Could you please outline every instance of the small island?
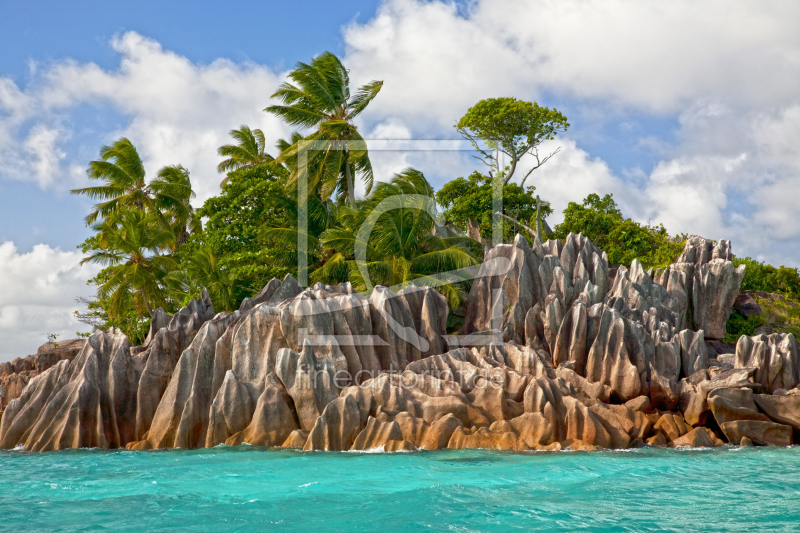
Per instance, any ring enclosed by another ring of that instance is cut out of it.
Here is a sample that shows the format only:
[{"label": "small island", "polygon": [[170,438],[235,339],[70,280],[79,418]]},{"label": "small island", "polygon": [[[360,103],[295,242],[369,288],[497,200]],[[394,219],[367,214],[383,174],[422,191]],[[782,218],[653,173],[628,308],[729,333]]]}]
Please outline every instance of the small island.
[{"label": "small island", "polygon": [[[313,130],[278,142],[278,158],[266,153],[263,133],[244,126],[230,133],[237,143],[221,147],[222,192],[195,211],[189,171],[180,165],[164,166],[149,183],[136,147],[125,137],[102,149],[87,174],[102,185],[72,191],[100,200],[85,221],[97,232],[81,246],[87,260],[106,267],[93,281],[98,295],[78,317],[95,328],[87,338],[44,344],[37,354],[0,365],[3,397],[0,448],[44,451],[84,448],[145,450],[247,445],[321,451],[480,449],[528,451],[623,449],[642,447],[789,446],[800,431],[800,366],[793,326],[765,328],[761,305],[788,306],[781,294],[742,290],[750,265],[762,274],[772,266],[734,258],[730,242],[691,235],[671,237],[662,226],[645,226],[623,217],[609,194],[569,204],[562,223],[551,229],[545,219],[553,211],[525,181],[560,150],[540,155],[539,147],[570,126],[556,110],[508,97],[478,101],[455,125],[491,170],[451,181],[436,193],[421,171],[409,168],[382,182],[374,176],[366,145],[353,121],[381,91],[383,82],[374,81],[351,93],[347,71],[336,56],[327,52],[296,68],[273,96],[280,103],[265,109],[294,126]],[[356,179],[364,182],[365,197],[356,198]],[[536,159],[533,167],[516,165],[526,155]]]}]

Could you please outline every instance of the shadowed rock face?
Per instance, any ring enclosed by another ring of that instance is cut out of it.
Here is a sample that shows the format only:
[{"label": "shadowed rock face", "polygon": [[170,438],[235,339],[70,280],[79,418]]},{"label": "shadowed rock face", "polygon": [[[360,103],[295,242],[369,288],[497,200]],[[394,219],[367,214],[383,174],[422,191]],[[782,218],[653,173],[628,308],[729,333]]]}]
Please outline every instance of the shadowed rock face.
[{"label": "shadowed rock face", "polygon": [[743,272],[733,268],[729,243],[690,238],[679,261],[660,272],[647,271],[636,261],[610,275],[607,256],[582,235],[571,234],[565,240],[529,243],[521,237],[489,250],[468,297],[464,328],[469,337],[446,337],[448,306],[444,296],[430,288],[408,287],[396,293],[379,285],[367,297],[354,291],[349,283],[302,288],[293,277],[270,281],[259,294],[244,300],[236,312],[215,315],[207,294],[172,316],[157,310],[144,346],[132,348],[121,333],[114,331],[95,333],[71,360],[48,356],[0,366],[0,374],[18,376],[19,397],[9,403],[0,422],[0,447],[50,450],[86,446],[140,450],[248,444],[331,451],[358,450],[397,451],[476,448],[515,450],[618,449],[644,445],[715,446],[723,442],[785,445],[800,433],[797,349],[792,335],[742,337],[728,365],[708,356],[706,337],[717,338],[736,296]]}]

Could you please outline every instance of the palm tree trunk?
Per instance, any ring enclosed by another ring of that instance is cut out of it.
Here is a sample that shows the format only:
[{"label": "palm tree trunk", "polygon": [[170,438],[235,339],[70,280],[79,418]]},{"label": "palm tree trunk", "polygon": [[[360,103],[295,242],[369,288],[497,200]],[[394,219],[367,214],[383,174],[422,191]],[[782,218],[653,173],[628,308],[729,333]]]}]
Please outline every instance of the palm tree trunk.
[{"label": "palm tree trunk", "polygon": [[356,207],[353,182],[353,177],[350,169],[350,165],[349,161],[345,163],[345,168],[346,178],[348,190],[348,200],[351,207],[354,208]]},{"label": "palm tree trunk", "polygon": [[146,297],[143,294],[143,299],[147,310],[150,315],[151,318],[155,317],[154,316],[154,311],[151,307]]}]

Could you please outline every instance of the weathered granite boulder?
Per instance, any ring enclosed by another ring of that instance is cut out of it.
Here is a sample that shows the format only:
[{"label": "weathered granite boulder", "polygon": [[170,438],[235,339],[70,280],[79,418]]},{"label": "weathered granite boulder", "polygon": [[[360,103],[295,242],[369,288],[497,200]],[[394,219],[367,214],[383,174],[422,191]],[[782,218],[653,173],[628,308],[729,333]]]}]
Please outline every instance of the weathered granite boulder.
[{"label": "weathered granite boulder", "polygon": [[4,411],[0,425],[0,449],[12,449],[18,445],[25,443],[23,437],[35,424],[53,392],[64,385],[63,377],[69,368],[70,362],[66,360],[60,362],[43,373],[32,378],[19,397],[9,403]]},{"label": "weathered granite boulder", "polygon": [[789,390],[795,387],[800,381],[800,367],[796,342],[792,334],[775,333],[770,335],[760,335],[752,337],[743,336],[739,338],[736,347],[735,368],[755,368],[754,380],[768,389],[771,393],[779,389]]},{"label": "weathered granite boulder", "polygon": [[769,422],[769,418],[763,414],[758,412],[753,397],[752,389],[746,388],[733,389],[725,388],[713,390],[708,396],[708,403],[711,411],[720,427],[725,423],[740,420],[757,420]]},{"label": "weathered granite boulder", "polygon": [[317,419],[309,434],[308,439],[304,447],[304,451],[339,451],[350,450],[362,428],[358,404],[351,396],[344,396],[331,401],[325,408],[323,412]]},{"label": "weathered granite boulder", "polygon": [[359,433],[350,449],[354,451],[364,451],[384,448],[389,441],[404,441],[404,435],[396,421],[386,422],[381,422],[370,416],[365,428]]},{"label": "weathered granite boulder", "polygon": [[792,426],[796,431],[800,431],[800,395],[785,395],[781,396],[761,394],[753,394],[753,399],[758,408],[771,419],[776,422]]},{"label": "weathered granite boulder", "polygon": [[[3,418],[3,426],[9,429],[3,433],[3,444],[10,447],[21,444],[29,451],[45,451],[87,447],[108,448],[124,447],[134,436],[134,415],[136,411],[136,388],[141,370],[141,362],[130,354],[130,344],[122,333],[112,329],[107,332],[98,332],[90,337],[81,352],[71,364],[61,363],[52,368],[55,372],[46,371],[39,380],[32,380],[12,410],[10,405]],[[13,412],[26,427],[23,434],[14,428]],[[40,386],[49,390],[36,391]],[[18,435],[19,441],[11,442]],[[31,423],[35,411],[35,420]]]},{"label": "weathered granite boulder", "polygon": [[281,349],[278,353],[276,368],[276,373],[285,387],[295,406],[301,429],[311,430],[328,404],[337,398],[339,394],[339,389],[335,382],[336,369],[332,360],[328,357],[318,358],[309,341],[307,339],[300,354],[288,348]]},{"label": "weathered granite boulder", "polygon": [[512,340],[519,344],[524,344],[525,336],[525,318],[528,311],[547,294],[539,274],[541,261],[522,236],[518,235],[511,245],[496,245],[485,256],[469,294],[464,329],[467,334],[487,330],[501,330],[505,340]]},{"label": "weathered granite boulder", "polygon": [[791,426],[766,421],[750,420],[738,420],[726,422],[720,426],[728,441],[735,444],[741,442],[745,437],[754,443],[767,446],[788,446],[792,444],[792,430]]},{"label": "weathered granite boulder", "polygon": [[171,378],[154,414],[152,423],[145,439],[149,442],[148,449],[169,448],[197,448],[205,445],[208,424],[209,408],[216,392],[211,389],[213,373],[216,343],[230,325],[238,319],[238,312],[232,314],[222,313],[213,319],[204,323],[190,345],[181,355]]},{"label": "weathered granite boulder", "polygon": [[700,447],[716,447],[724,444],[724,442],[717,438],[711,430],[705,427],[699,427],[693,429],[684,435],[673,440],[672,443],[675,447],[682,446],[687,446],[695,448]]},{"label": "weathered granite boulder", "polygon": [[259,397],[250,423],[244,430],[242,436],[243,442],[251,445],[262,446],[281,446],[290,436],[293,432],[299,429],[299,424],[292,400],[285,388],[275,374],[268,374],[264,390]]},{"label": "weathered granite boulder", "polygon": [[185,349],[189,346],[202,325],[214,317],[213,305],[204,289],[201,299],[193,300],[172,317],[166,327],[158,329],[146,350],[137,355],[144,365],[138,385],[137,396],[137,409],[135,421],[135,440],[143,440],[148,431],[160,401],[168,385],[178,360]]},{"label": "weathered granite boulder", "polygon": [[725,325],[739,291],[746,269],[745,264],[735,268],[731,261],[722,259],[714,259],[695,270],[692,293],[693,303],[692,317],[695,325],[695,329],[704,331],[707,337],[719,339],[725,337]]}]

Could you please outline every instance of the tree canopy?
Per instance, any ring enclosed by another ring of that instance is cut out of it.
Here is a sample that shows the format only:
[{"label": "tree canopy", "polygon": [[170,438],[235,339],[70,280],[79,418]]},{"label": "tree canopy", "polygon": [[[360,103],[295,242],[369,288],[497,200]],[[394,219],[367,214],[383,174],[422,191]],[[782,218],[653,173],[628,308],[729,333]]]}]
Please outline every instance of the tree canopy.
[{"label": "tree canopy", "polygon": [[[446,183],[435,195],[437,201],[444,209],[445,220],[465,230],[472,224],[477,224],[480,235],[486,242],[491,242],[493,229],[492,179],[476,171],[466,178],[461,177]],[[503,213],[519,222],[535,228],[536,203],[535,186],[523,187],[514,183],[507,183],[503,188]],[[520,229],[507,220],[501,219],[504,241],[509,242]],[[546,216],[552,214],[552,209],[547,205],[542,208],[542,215]]]},{"label": "tree canopy", "polygon": [[296,158],[304,151],[309,160],[316,160],[315,171],[309,173],[309,188],[313,191],[318,190],[324,201],[337,193],[347,200],[352,208],[356,206],[354,177],[360,176],[369,192],[373,183],[373,173],[365,142],[353,122],[377,95],[382,87],[383,81],[373,81],[363,86],[351,97],[349,73],[337,56],[329,52],[324,52],[312,60],[310,64],[300,62],[288,76],[294,83],[284,82],[272,96],[284,104],[268,106],[265,110],[279,117],[290,125],[317,129],[314,133],[301,139],[307,143],[297,142],[282,152],[278,159],[282,163],[288,158]]},{"label": "tree canopy", "polygon": [[[541,166],[560,150],[558,149],[546,156],[540,157],[538,149],[542,142],[553,139],[559,131],[564,132],[570,127],[566,117],[555,109],[540,106],[535,102],[522,101],[512,97],[482,99],[468,110],[455,126],[459,133],[472,143],[488,165],[496,168],[502,179],[503,184],[508,184],[514,175],[520,160],[525,154],[532,154],[537,162],[523,177],[520,183],[523,185],[532,172]],[[510,158],[510,163],[501,169],[497,156],[491,150],[496,150]],[[483,148],[479,141],[484,141],[490,150]]]},{"label": "tree canopy", "polygon": [[594,244],[607,253],[610,264],[629,265],[636,258],[646,267],[664,267],[675,261],[683,249],[683,243],[671,238],[663,225],[653,226],[643,225],[623,216],[611,194],[601,197],[596,194],[589,194],[581,204],[570,202],[564,212],[564,221],[555,227],[552,237],[563,239],[571,232],[582,233],[591,239]]}]

